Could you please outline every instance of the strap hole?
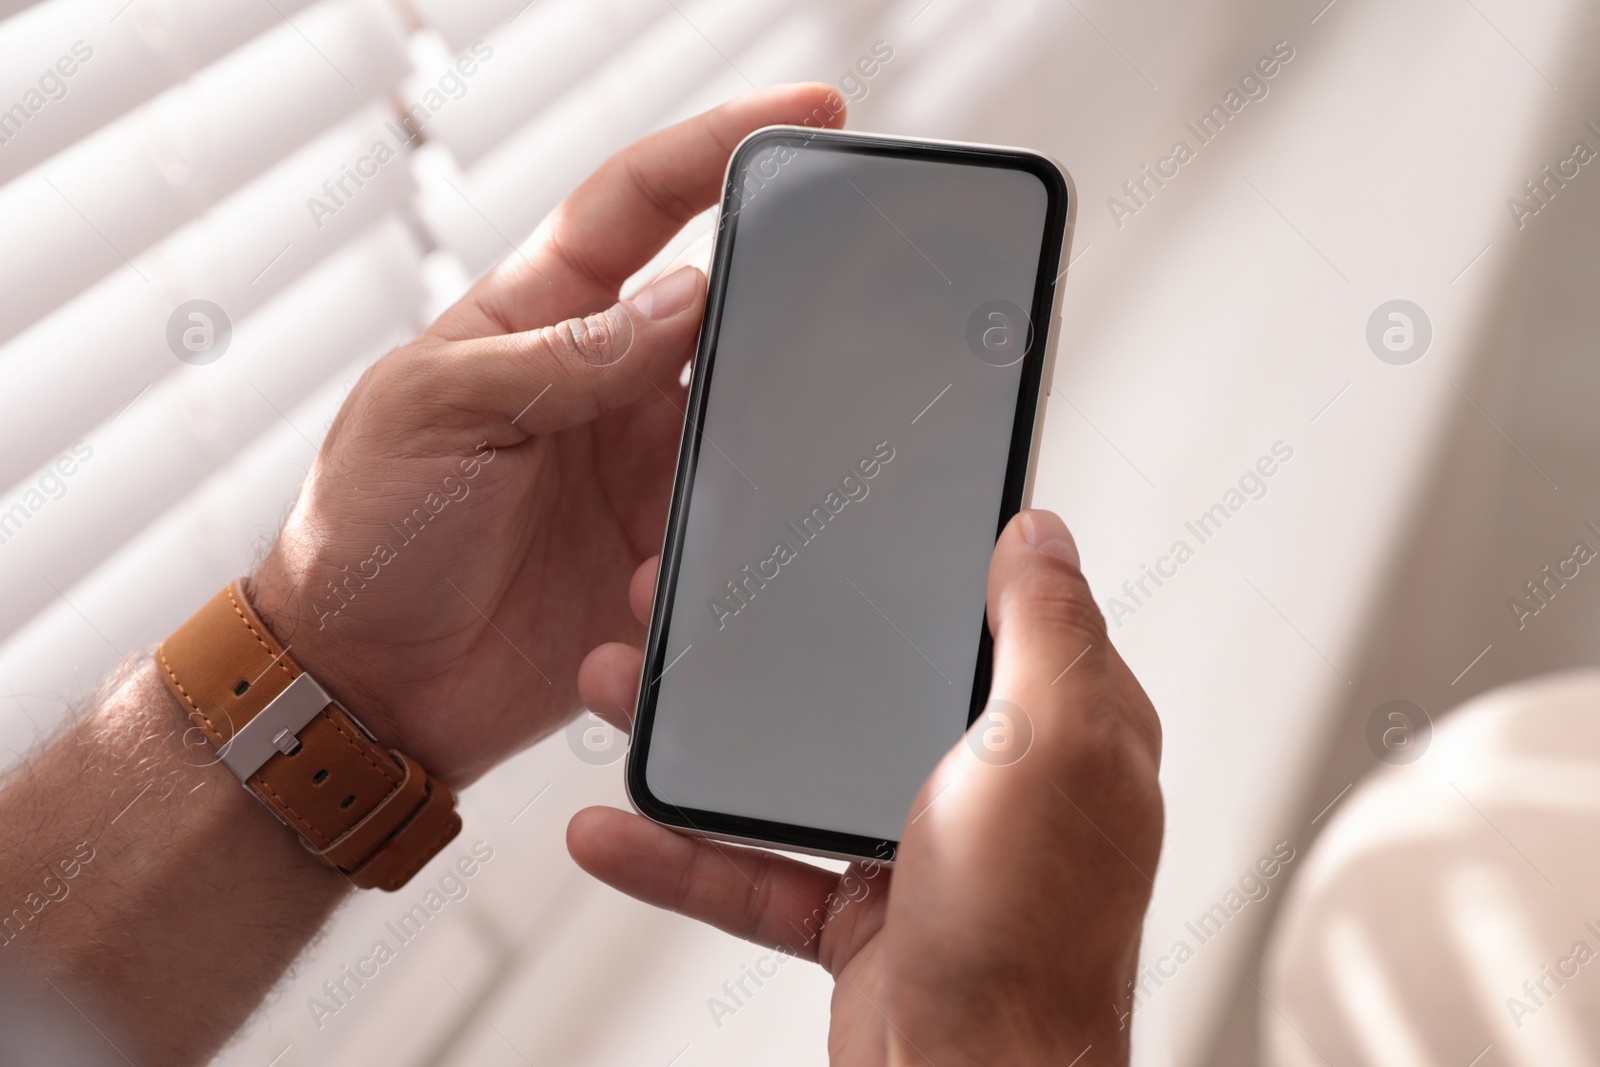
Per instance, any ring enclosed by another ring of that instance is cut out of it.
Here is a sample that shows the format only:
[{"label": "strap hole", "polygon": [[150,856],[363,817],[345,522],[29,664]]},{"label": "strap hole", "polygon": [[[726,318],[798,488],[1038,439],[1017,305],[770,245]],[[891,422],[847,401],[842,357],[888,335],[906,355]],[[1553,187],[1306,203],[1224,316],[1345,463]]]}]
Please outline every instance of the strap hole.
[{"label": "strap hole", "polygon": [[233,688],[233,693],[236,697],[241,696],[250,688],[250,682],[241,678]]},{"label": "strap hole", "polygon": [[316,772],[312,779],[313,784],[320,785],[324,783],[329,776],[329,773],[325,768]]},{"label": "strap hole", "polygon": [[341,809],[347,809],[354,803],[357,798],[353,794],[345,797],[340,804]]}]

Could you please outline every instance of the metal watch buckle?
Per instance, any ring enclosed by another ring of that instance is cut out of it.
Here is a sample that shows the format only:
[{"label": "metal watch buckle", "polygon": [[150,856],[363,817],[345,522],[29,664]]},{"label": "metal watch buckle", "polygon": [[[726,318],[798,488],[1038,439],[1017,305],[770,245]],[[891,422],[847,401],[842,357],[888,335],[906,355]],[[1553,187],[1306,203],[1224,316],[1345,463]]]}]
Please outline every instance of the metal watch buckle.
[{"label": "metal watch buckle", "polygon": [[330,705],[338,707],[370,740],[376,740],[366,727],[334,698],[308,673],[302,672],[276,697],[217,750],[220,759],[242,782],[246,782],[269,760],[276,754],[294,755],[302,747],[297,734],[318,714]]}]

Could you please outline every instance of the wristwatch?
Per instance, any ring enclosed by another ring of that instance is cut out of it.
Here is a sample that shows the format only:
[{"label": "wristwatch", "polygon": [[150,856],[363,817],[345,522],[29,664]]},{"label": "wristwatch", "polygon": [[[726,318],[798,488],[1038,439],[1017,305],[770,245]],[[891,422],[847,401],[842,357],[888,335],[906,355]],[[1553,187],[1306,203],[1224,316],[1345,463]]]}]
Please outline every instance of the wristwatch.
[{"label": "wristwatch", "polygon": [[217,758],[281,821],[298,833],[305,848],[361,888],[399,889],[458,833],[462,825],[452,792],[405,753],[384,749],[357,719],[296,663],[265,626],[247,600],[241,582],[235,580],[162,643],[156,654],[163,680],[216,751]]}]

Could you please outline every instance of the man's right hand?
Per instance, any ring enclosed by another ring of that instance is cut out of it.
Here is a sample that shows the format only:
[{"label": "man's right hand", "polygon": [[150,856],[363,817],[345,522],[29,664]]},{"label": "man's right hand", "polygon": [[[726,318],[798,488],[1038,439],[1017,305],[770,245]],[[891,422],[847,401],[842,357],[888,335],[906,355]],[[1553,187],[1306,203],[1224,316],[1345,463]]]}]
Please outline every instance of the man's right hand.
[{"label": "man's right hand", "polygon": [[[1163,814],[1158,778],[1162,731],[1152,705],[1111,644],[1078,563],[1077,547],[1059,517],[1035,510],[1014,518],[997,542],[989,575],[988,610],[995,639],[995,670],[990,708],[1009,716],[1013,748],[990,748],[983,732],[1007,727],[987,713],[937,767],[912,806],[894,870],[856,864],[842,876],[770,853],[686,837],[634,815],[601,807],[580,812],[568,830],[569,849],[582,867],[620,890],[759,943],[815,960],[836,978],[829,1054],[836,1065],[1125,1064],[1140,933],[1162,840]],[[632,706],[640,650],[614,643],[597,649],[584,664],[579,687],[589,706]],[[652,560],[634,577],[632,605],[644,618],[656,568]]]}]

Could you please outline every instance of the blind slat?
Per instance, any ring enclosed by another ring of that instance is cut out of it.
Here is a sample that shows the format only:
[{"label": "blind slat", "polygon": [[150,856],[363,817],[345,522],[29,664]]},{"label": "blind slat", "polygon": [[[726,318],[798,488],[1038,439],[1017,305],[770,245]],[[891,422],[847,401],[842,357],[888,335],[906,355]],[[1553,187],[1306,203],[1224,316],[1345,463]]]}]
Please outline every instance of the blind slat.
[{"label": "blind slat", "polygon": [[694,24],[675,14],[655,21],[627,47],[610,53],[610,58],[594,70],[581,88],[568,92],[511,135],[467,174],[451,175],[448,166],[419,176],[418,213],[426,220],[436,241],[461,258],[471,273],[480,274],[510,252],[509,243],[532,231],[545,214],[617,147],[646,134],[673,113],[683,98],[711,83],[726,96],[734,95],[745,85],[723,54],[735,55],[779,21],[783,5],[775,0],[752,0],[746,4],[689,8]]},{"label": "blind slat", "polygon": [[[411,6],[424,23],[438,31],[454,50],[459,51],[507,20],[522,21],[547,4],[549,0],[411,0]],[[609,7],[608,0],[593,0],[593,6],[600,8]]]},{"label": "blind slat", "polygon": [[0,498],[0,587],[9,591],[0,605],[0,640],[115,549],[130,530],[145,525],[355,357],[386,343],[422,299],[419,254],[403,227],[390,220],[312,272],[249,319],[236,324],[232,346],[222,361],[168,375],[127,411],[86,434],[75,473],[57,478],[42,470]]},{"label": "blind slat", "polygon": [[167,0],[161,3],[142,0],[49,0],[0,23],[0,183],[14,177],[283,20],[292,18],[309,0]]},{"label": "blind slat", "polygon": [[[587,0],[548,0],[527,10],[514,22],[495,31],[484,42],[491,55],[465,83],[466,91],[429,119],[426,129],[429,140],[446,146],[459,166],[468,169],[562,94],[584,83],[593,69],[630,44],[644,29],[663,19],[679,20],[676,14],[655,0],[617,0],[599,5]],[[425,74],[418,79],[420,89],[431,81]],[[562,41],[562,48],[551,49],[550,41]]]},{"label": "blind slat", "polygon": [[332,130],[134,262],[140,273],[125,267],[0,348],[0,378],[9,386],[0,397],[0,485],[9,486],[73,439],[132,400],[142,388],[181,366],[168,345],[166,332],[169,315],[184,300],[203,297],[220,305],[235,324],[318,261],[406,201],[415,187],[402,158],[391,160],[363,183],[331,216],[312,218],[305,201],[368,153],[375,141],[386,136],[387,109],[373,106]]},{"label": "blind slat", "polygon": [[0,189],[0,219],[6,220],[7,240],[0,247],[0,340],[4,340],[112,270],[128,268],[125,262],[218,201],[404,76],[409,67],[402,40],[378,9],[363,0],[330,0],[303,13],[297,27],[318,44],[314,50],[294,27],[283,24]]}]

